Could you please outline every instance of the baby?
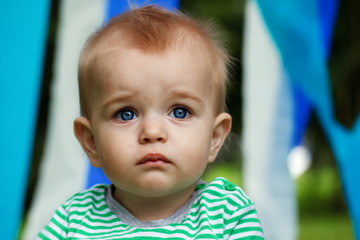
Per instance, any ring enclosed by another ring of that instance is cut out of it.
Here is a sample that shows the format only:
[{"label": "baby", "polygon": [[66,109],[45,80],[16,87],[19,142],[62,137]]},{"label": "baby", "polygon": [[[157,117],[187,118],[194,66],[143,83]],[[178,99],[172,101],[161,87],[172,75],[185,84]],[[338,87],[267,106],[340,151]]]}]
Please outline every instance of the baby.
[{"label": "baby", "polygon": [[112,183],[110,186],[100,184],[75,195],[58,208],[50,222],[38,235],[38,239],[156,239],[161,238],[184,239],[264,239],[262,229],[254,204],[241,189],[223,178],[217,178],[208,184],[199,179],[208,164],[214,161],[231,128],[231,116],[225,112],[226,89],[228,84],[228,73],[229,57],[216,38],[216,34],[209,25],[203,25],[180,13],[171,12],[155,6],[148,6],[132,10],[115,17],[89,38],[81,54],[79,64],[79,80],[81,116],[74,120],[75,135],[94,167],[101,168]]}]

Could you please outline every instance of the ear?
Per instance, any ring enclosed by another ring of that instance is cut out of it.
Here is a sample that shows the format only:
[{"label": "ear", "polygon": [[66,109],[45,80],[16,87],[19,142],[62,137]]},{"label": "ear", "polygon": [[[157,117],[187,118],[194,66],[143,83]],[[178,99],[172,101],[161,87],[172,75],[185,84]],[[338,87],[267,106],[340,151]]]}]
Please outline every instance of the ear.
[{"label": "ear", "polygon": [[231,116],[227,113],[220,113],[220,114],[216,116],[214,123],[213,132],[210,149],[210,152],[208,161],[209,163],[213,162],[216,158],[217,155],[224,143],[226,138],[228,135],[231,129],[232,120]]},{"label": "ear", "polygon": [[88,118],[82,116],[77,118],[74,121],[74,132],[76,137],[89,158],[91,163],[94,167],[98,168],[101,166],[98,157],[98,155],[92,130],[91,124]]}]

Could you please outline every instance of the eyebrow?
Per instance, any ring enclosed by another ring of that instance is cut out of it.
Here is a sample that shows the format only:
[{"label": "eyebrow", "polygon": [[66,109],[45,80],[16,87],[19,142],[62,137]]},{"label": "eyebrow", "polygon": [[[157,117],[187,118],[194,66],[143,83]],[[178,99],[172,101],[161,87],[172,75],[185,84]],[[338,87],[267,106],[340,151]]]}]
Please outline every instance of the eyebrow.
[{"label": "eyebrow", "polygon": [[[202,100],[194,94],[190,92],[181,90],[171,90],[167,93],[170,95],[178,98],[189,99],[195,102],[203,105],[204,104],[203,100]],[[114,103],[115,103],[131,99],[135,98],[137,94],[136,93],[128,92],[124,92],[120,96],[114,97],[116,98],[111,99],[105,103],[104,103],[103,107],[107,108]]]},{"label": "eyebrow", "polygon": [[176,97],[181,98],[189,99],[196,102],[200,104],[204,104],[203,100],[192,93],[187,91],[177,90],[170,90],[168,93],[168,94]]},{"label": "eyebrow", "polygon": [[121,94],[119,95],[121,96],[116,96],[115,98],[111,99],[108,101],[104,103],[103,107],[107,108],[108,107],[114,103],[120,102],[122,101],[131,99],[135,97],[136,95],[135,93],[125,92]]}]

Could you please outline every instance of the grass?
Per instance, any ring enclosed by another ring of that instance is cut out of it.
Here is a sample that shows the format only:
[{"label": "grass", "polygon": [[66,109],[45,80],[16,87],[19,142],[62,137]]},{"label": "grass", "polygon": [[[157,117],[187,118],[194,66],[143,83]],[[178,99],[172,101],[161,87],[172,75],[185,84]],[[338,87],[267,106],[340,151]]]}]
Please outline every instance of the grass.
[{"label": "grass", "polygon": [[350,240],[354,240],[351,223],[349,217],[345,214],[316,214],[312,215],[300,216],[299,233],[299,240]]}]

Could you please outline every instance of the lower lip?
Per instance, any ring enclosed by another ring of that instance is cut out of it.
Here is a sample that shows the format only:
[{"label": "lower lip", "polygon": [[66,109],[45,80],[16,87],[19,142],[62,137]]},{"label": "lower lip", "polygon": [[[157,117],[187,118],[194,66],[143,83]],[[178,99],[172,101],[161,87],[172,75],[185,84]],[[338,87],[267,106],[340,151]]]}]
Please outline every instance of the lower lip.
[{"label": "lower lip", "polygon": [[150,161],[146,161],[140,164],[140,165],[147,166],[159,166],[169,164],[169,162],[166,162],[162,160],[148,160]]}]

